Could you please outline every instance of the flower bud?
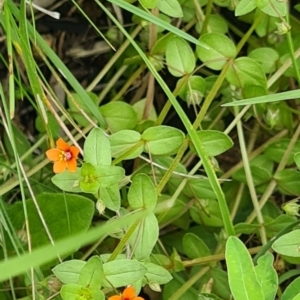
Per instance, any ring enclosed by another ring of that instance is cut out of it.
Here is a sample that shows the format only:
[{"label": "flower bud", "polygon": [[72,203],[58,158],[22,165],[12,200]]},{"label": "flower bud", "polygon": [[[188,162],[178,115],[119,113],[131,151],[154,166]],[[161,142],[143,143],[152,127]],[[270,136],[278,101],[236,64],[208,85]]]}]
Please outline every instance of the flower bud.
[{"label": "flower bud", "polygon": [[299,211],[300,205],[295,202],[298,202],[298,199],[295,200],[292,200],[286,203],[282,206],[282,208],[286,213],[287,214],[293,216],[300,216]]}]

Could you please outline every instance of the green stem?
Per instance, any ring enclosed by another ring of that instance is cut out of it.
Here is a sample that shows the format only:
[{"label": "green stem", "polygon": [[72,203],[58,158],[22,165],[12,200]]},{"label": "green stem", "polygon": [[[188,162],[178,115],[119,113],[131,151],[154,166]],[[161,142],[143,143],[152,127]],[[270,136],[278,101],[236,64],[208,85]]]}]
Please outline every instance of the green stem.
[{"label": "green stem", "polygon": [[[296,74],[297,82],[298,80],[298,85],[300,85],[300,74],[296,59],[294,53],[294,46],[291,34],[291,33],[290,29],[287,33],[287,38],[289,49],[290,55],[292,62],[293,67]],[[290,22],[289,13],[287,13],[286,18],[288,25]]]},{"label": "green stem", "polygon": [[208,0],[208,2],[206,6],[206,13],[205,17],[201,31],[200,35],[204,34],[204,33],[208,32],[208,24],[211,13],[212,12],[213,2],[212,0]]}]

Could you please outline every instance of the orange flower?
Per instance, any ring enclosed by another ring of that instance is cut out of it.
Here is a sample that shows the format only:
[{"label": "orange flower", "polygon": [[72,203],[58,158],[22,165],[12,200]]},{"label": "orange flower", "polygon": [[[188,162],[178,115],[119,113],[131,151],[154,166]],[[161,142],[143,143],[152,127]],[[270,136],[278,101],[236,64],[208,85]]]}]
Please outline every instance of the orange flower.
[{"label": "orange flower", "polygon": [[75,146],[70,146],[61,138],[59,138],[56,142],[56,144],[57,148],[53,148],[45,152],[48,159],[54,162],[53,169],[54,173],[59,173],[63,172],[67,169],[71,172],[75,172],[77,167],[76,160],[78,156],[79,152],[79,149]]},{"label": "orange flower", "polygon": [[109,297],[109,299],[107,300],[144,300],[144,298],[136,296],[135,290],[133,286],[127,286],[129,287],[125,288],[122,294],[123,295],[116,295]]}]

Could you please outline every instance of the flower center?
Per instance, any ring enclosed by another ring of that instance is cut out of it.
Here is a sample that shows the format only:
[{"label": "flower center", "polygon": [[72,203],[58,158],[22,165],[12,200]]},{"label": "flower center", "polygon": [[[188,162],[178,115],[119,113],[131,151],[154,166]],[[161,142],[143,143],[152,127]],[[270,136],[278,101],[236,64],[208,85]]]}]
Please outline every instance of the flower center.
[{"label": "flower center", "polygon": [[65,159],[67,161],[69,161],[72,157],[72,156],[71,152],[68,151],[64,153]]},{"label": "flower center", "polygon": [[69,161],[72,157],[72,153],[68,151],[64,152],[66,151],[62,151],[60,155],[59,156],[59,160],[62,161]]}]

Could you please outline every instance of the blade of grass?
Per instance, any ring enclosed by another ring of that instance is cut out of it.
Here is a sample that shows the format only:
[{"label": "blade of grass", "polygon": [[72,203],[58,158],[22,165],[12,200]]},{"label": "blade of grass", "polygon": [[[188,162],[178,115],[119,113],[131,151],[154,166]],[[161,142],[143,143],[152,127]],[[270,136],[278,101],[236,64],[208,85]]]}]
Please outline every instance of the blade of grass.
[{"label": "blade of grass", "polygon": [[4,14],[5,22],[7,30],[6,35],[6,42],[8,58],[8,74],[9,78],[8,82],[9,86],[9,112],[11,120],[14,116],[15,110],[15,90],[14,79],[13,58],[12,39],[11,35],[10,20],[12,17],[9,9],[6,3],[4,3]]},{"label": "blade of grass", "polygon": [[91,229],[87,232],[81,233],[58,242],[54,246],[50,245],[44,246],[25,254],[20,257],[14,257],[0,263],[0,281],[8,280],[11,277],[19,275],[27,271],[28,269],[37,267],[45,264],[55,259],[58,255],[63,256],[77,250],[79,248],[95,241],[119,228],[123,228],[131,225],[135,222],[147,216],[148,212],[144,211],[125,216],[119,219]]},{"label": "blade of grass", "polygon": [[300,89],[296,89],[298,90],[294,90],[275,94],[268,95],[241,100],[235,102],[231,102],[221,105],[225,107],[230,106],[237,106],[248,105],[264,103],[276,102],[279,101],[300,98]]}]

